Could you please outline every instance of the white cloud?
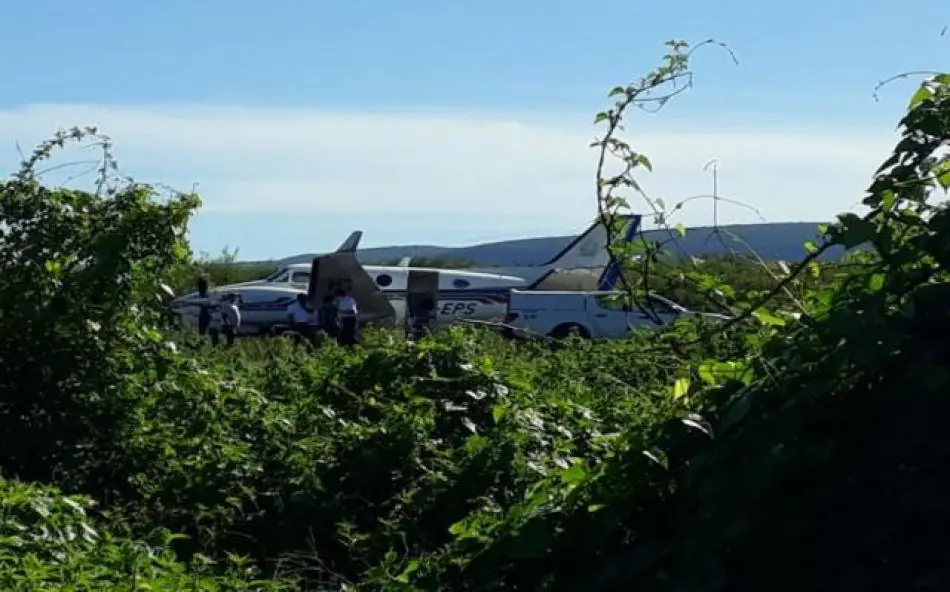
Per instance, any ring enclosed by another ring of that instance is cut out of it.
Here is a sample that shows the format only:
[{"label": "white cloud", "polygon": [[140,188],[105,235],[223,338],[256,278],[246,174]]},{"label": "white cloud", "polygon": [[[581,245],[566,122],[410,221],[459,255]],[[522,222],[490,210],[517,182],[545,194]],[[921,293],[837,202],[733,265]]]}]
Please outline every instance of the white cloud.
[{"label": "white cloud", "polygon": [[[370,212],[373,217],[416,213],[521,216],[529,229],[533,219],[576,229],[593,215],[595,151],[587,146],[598,131],[586,114],[543,117],[361,113],[196,107],[161,108],[126,106],[40,105],[0,111],[0,163],[12,169],[17,159],[14,142],[29,147],[62,126],[94,124],[114,138],[123,171],[145,181],[161,181],[187,190],[196,181],[207,211],[289,212],[335,214]],[[825,219],[858,203],[874,169],[884,159],[895,140],[891,126],[864,129],[804,128],[728,130],[714,124],[692,129],[663,114],[632,122],[631,129],[643,130],[624,136],[653,161],[654,171],[641,177],[645,190],[669,204],[688,196],[711,192],[711,177],[702,167],[712,158],[720,163],[720,194],[755,206],[771,221]],[[679,218],[686,224],[710,224],[710,204],[696,203],[687,208]],[[749,211],[726,205],[722,207],[722,222],[754,222],[758,217]]]}]

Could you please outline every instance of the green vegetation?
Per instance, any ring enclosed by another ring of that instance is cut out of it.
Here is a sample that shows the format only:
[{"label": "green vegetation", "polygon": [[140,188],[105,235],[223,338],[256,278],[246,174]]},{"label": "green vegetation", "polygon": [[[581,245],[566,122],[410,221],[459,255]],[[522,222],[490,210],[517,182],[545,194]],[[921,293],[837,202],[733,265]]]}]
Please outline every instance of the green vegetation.
[{"label": "green vegetation", "polygon": [[262,279],[278,270],[277,263],[271,264],[242,264],[237,261],[237,251],[231,251],[226,248],[216,257],[203,256],[194,260],[182,261],[170,271],[167,280],[175,294],[186,294],[196,290],[198,278],[204,276],[209,282],[211,286],[219,286]]},{"label": "green vegetation", "polygon": [[[901,139],[865,194],[868,215],[843,214],[800,265],[747,271],[759,263],[722,259],[671,266],[654,243],[617,247],[616,258],[643,255],[623,278],[634,300],[647,290],[676,290],[740,313],[736,322],[711,327],[690,319],[611,343],[576,342],[555,351],[461,328],[413,344],[389,332],[368,331],[363,345],[350,351],[331,346],[309,353],[280,340],[246,342],[231,350],[212,350],[166,328],[167,284],[195,272],[183,237],[199,199],[113,179],[109,144],[89,129],[64,132],[40,148],[0,190],[0,360],[0,472],[0,584],[8,590],[665,590],[947,589],[946,553],[938,540],[950,519],[945,501],[950,333],[950,209],[927,198],[950,187],[950,160],[938,151],[950,141],[950,74],[925,82],[900,125]],[[608,218],[626,207],[616,190],[634,186],[636,167],[650,164],[614,136],[625,109],[689,75],[686,47],[675,43],[663,66],[640,81],[610,92],[619,102],[597,119],[609,126],[602,146],[632,166],[616,179],[600,175],[602,213]],[[45,187],[32,172],[57,145],[92,138],[105,144],[98,194]],[[838,266],[821,268],[815,259],[834,244],[850,248],[868,242],[873,249]]]}]

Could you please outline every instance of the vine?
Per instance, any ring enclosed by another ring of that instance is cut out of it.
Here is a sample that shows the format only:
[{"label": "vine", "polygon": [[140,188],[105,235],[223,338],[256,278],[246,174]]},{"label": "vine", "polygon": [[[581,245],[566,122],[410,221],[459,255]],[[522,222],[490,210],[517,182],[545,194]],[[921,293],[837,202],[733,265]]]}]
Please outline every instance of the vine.
[{"label": "vine", "polygon": [[[618,270],[621,285],[640,312],[657,325],[661,320],[648,299],[645,306],[640,294],[649,293],[649,267],[656,257],[657,249],[643,238],[642,228],[640,232],[641,241],[640,245],[618,243],[615,239],[620,222],[619,213],[631,210],[629,200],[618,193],[623,190],[631,190],[640,195],[651,209],[656,222],[673,235],[663,212],[663,200],[650,198],[635,177],[639,169],[652,170],[652,164],[646,155],[634,150],[630,144],[620,139],[618,135],[624,128],[623,124],[626,113],[632,106],[655,113],[676,97],[692,87],[694,74],[689,61],[696,51],[707,46],[715,46],[726,50],[734,63],[739,64],[735,54],[723,43],[710,39],[691,47],[685,41],[672,40],[665,43],[669,50],[658,67],[643,77],[624,86],[617,86],[609,91],[608,98],[616,98],[613,106],[595,116],[594,123],[605,123],[606,128],[603,136],[590,144],[598,150],[595,179],[598,216],[607,229],[609,264]],[[630,261],[636,254],[640,254],[643,268],[643,289],[638,289],[629,278]],[[606,171],[608,155],[614,157],[621,164],[621,171],[609,176]]]}]

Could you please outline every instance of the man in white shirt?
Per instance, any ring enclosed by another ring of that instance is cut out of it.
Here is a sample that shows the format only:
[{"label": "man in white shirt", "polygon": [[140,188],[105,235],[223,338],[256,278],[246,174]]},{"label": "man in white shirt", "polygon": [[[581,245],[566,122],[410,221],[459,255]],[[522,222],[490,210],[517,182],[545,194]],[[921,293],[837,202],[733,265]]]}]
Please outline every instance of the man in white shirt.
[{"label": "man in white shirt", "polygon": [[238,304],[238,296],[232,293],[227,295],[220,312],[221,318],[221,330],[226,338],[226,342],[228,346],[233,346],[236,334],[241,324],[241,316]]},{"label": "man in white shirt", "polygon": [[287,307],[286,314],[291,330],[299,334],[312,343],[313,341],[313,326],[311,325],[310,318],[311,311],[307,305],[307,296],[301,293],[297,295],[296,300]]},{"label": "man in white shirt", "polygon": [[336,292],[337,300],[337,309],[340,321],[340,327],[338,335],[338,344],[345,346],[351,346],[357,344],[358,322],[358,308],[356,300],[345,291],[341,290]]}]

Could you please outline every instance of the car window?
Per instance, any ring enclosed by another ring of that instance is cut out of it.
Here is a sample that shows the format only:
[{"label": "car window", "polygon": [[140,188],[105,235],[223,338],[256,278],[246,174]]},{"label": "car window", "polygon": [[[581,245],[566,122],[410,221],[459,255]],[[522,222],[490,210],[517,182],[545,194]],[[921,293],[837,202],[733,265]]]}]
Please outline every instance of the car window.
[{"label": "car window", "polygon": [[285,271],[275,277],[269,281],[273,283],[285,283],[289,281],[289,273]]},{"label": "car window", "polygon": [[602,295],[595,297],[597,302],[600,307],[608,310],[621,311],[629,310],[629,307],[625,305],[623,298],[619,298],[616,296]]},{"label": "car window", "polygon": [[305,283],[309,283],[310,279],[310,272],[304,271],[296,272],[293,274],[291,282],[294,283],[299,283],[301,284]]},{"label": "car window", "polygon": [[663,299],[653,296],[649,296],[648,298],[650,307],[656,314],[671,315],[681,312],[668,302]]}]

